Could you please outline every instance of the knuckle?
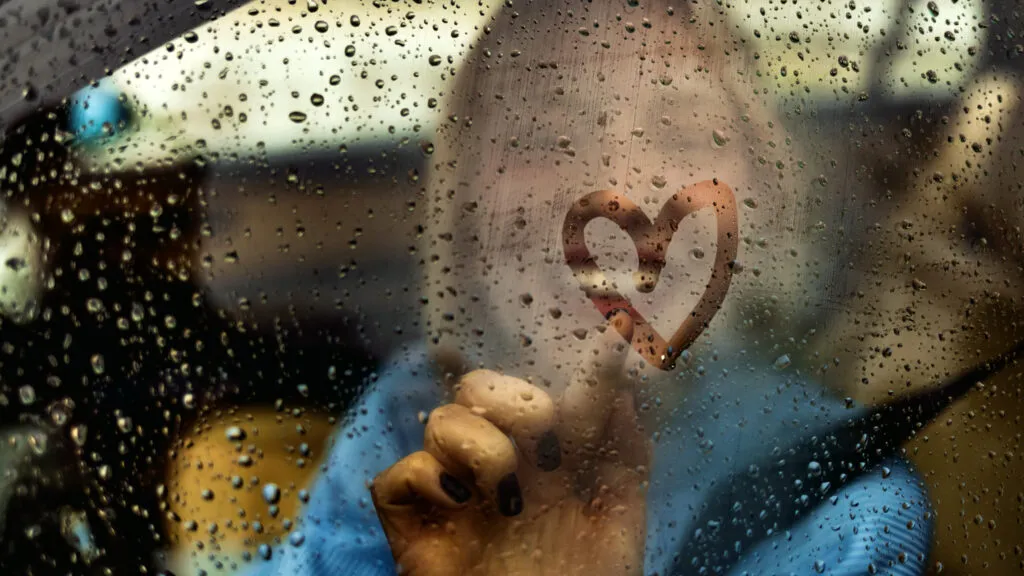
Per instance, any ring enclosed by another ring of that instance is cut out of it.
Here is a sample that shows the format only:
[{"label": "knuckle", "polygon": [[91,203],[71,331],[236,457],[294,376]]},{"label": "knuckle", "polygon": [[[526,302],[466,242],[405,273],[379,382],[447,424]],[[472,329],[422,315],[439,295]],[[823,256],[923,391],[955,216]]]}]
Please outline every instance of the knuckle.
[{"label": "knuckle", "polygon": [[477,369],[463,375],[459,383],[461,388],[474,388],[482,386],[486,387],[492,385],[497,378],[500,378],[500,374],[492,370],[486,369]]},{"label": "knuckle", "polygon": [[515,377],[497,375],[485,381],[476,379],[458,391],[456,398],[457,403],[470,409],[474,414],[484,418],[504,430],[515,433],[530,432],[544,432],[555,416],[555,403],[548,393],[526,381]]},{"label": "knuckle", "polygon": [[481,453],[478,460],[481,466],[488,469],[496,471],[514,471],[518,466],[518,460],[514,446],[506,438],[505,441],[498,444],[491,449]]},{"label": "knuckle", "polygon": [[429,471],[433,466],[433,460],[431,456],[424,451],[419,451],[412,454],[405,459],[405,465],[408,475],[415,476]]},{"label": "knuckle", "polygon": [[464,409],[463,407],[453,404],[445,404],[432,410],[428,416],[427,422],[425,426],[426,430],[436,430],[438,426],[442,425],[449,419],[461,415]]}]

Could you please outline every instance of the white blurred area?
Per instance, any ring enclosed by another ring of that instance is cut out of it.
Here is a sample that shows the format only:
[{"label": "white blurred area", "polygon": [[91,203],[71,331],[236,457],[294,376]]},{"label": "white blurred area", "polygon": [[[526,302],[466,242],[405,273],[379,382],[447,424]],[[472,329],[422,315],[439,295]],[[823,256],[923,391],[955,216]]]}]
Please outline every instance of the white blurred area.
[{"label": "white blurred area", "polygon": [[[983,0],[910,0],[909,5],[902,0],[749,1],[733,0],[725,5],[741,36],[758,56],[758,71],[766,88],[778,90],[780,97],[789,92],[807,95],[826,107],[844,94],[858,95],[869,90],[872,81],[878,82],[874,88],[897,100],[944,100],[961,96],[959,89],[975,72],[985,45],[987,19]],[[882,61],[883,70],[873,69],[875,61]]]},{"label": "white blurred area", "polygon": [[[203,25],[114,72],[111,79],[143,114],[137,131],[111,149],[96,151],[95,161],[123,165],[148,164],[202,152],[229,159],[234,155],[288,155],[391,142],[433,131],[441,111],[428,105],[447,91],[453,72],[501,0],[470,2],[389,2],[366,0],[267,0],[248,4],[209,24]],[[901,0],[844,0],[772,2],[734,0],[723,5],[738,32],[757,55],[758,74],[763,87],[781,98],[806,95],[826,105],[867,90],[877,71],[870,69],[878,51],[893,50],[880,74],[884,90],[899,98],[950,98],[974,69],[985,41],[983,0],[940,1],[914,0],[911,14],[901,14]],[[321,97],[324,102],[317,107],[311,100]]]},{"label": "white blurred area", "polygon": [[269,156],[337,149],[342,143],[351,148],[387,141],[399,141],[434,128],[441,107],[430,106],[445,93],[450,77],[499,1],[465,2],[460,9],[447,2],[376,2],[361,0],[268,0],[249,4],[189,32],[114,72],[111,82],[128,95],[133,106],[142,113],[137,132],[120,142],[117,148],[97,151],[96,161],[131,165],[173,159],[201,151],[219,154],[221,158],[257,153]]}]

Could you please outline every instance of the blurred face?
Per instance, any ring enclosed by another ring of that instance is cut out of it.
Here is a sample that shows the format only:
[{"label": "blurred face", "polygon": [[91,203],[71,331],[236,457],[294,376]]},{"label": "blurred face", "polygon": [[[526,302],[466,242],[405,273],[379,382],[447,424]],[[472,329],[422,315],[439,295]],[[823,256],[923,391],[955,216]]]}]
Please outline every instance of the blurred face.
[{"label": "blurred face", "polygon": [[[764,205],[762,215],[777,204],[778,173],[762,167],[755,150],[762,146],[738,92],[752,89],[737,82],[736,62],[711,60],[697,46],[706,32],[687,24],[689,17],[659,6],[641,6],[628,13],[615,3],[575,12],[550,8],[538,25],[516,26],[536,15],[502,16],[466,65],[458,94],[450,102],[451,123],[442,137],[442,153],[432,180],[432,225],[427,234],[431,265],[427,292],[428,332],[433,339],[458,347],[475,362],[506,368],[551,384],[563,383],[587,344],[582,340],[604,319],[567,263],[562,234],[567,212],[584,196],[598,190],[611,190],[633,201],[652,222],[666,201],[685,187],[716,178],[734,190],[739,204],[741,236],[755,237],[768,221],[751,218],[744,206]],[[627,233],[608,219],[593,220],[585,229],[586,244],[604,274],[595,281],[627,298],[666,339],[695,307],[711,275],[717,233],[714,212],[705,210],[683,220],[670,241],[661,277],[651,293],[640,293],[634,275],[639,265],[636,246]],[[741,245],[738,260],[749,268],[750,250]],[[712,324],[712,329],[727,321],[728,304]],[[744,274],[734,278],[732,291],[743,290]]]}]

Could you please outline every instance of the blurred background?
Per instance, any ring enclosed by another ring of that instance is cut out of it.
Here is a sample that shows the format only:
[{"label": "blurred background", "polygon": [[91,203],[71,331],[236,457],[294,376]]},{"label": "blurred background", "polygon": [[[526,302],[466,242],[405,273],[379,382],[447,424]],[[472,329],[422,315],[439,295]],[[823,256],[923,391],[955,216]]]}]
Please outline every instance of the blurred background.
[{"label": "blurred background", "polygon": [[[84,171],[98,173],[158,170],[201,157],[205,168],[204,224],[199,244],[196,278],[217,305],[253,326],[337,325],[335,346],[356,348],[379,362],[416,337],[421,255],[417,251],[426,176],[438,126],[447,121],[438,104],[458,74],[462,58],[502,2],[487,0],[478,3],[287,0],[265,0],[241,5],[130,58],[80,93],[79,125]],[[934,148],[957,111],[986,104],[977,85],[1016,103],[1021,50],[1012,14],[1019,7],[1003,0],[764,2],[719,2],[753,54],[758,87],[775,100],[780,117],[798,137],[827,142],[852,179],[877,183],[911,173],[933,174]],[[286,535],[336,421],[328,411],[289,412],[254,403],[225,410],[188,427],[162,483],[175,495],[168,514],[168,566],[177,573],[231,573],[247,554]],[[933,566],[942,574],[1011,573],[1024,568],[1019,459],[1020,422],[1015,413],[969,424],[941,422],[912,448],[937,500],[939,519]],[[255,446],[257,462],[242,472],[237,467],[240,428]],[[884,396],[889,388],[840,383],[834,385],[860,400]],[[1000,136],[1011,142],[1024,128],[1007,117]],[[279,507],[268,502],[263,488],[270,483],[284,490]],[[988,396],[962,410],[997,410]],[[913,149],[899,139],[908,130],[921,136]],[[10,445],[29,451],[31,431]],[[262,530],[242,529],[245,522],[262,522]],[[838,61],[816,55],[827,53],[848,55]],[[851,213],[870,193],[849,202]]]}]

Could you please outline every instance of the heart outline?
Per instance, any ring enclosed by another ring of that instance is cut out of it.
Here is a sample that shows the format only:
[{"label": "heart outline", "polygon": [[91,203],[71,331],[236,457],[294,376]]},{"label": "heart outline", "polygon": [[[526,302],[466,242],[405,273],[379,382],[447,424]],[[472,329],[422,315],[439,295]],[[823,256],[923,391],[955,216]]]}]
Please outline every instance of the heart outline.
[{"label": "heart outline", "polygon": [[[591,192],[573,203],[566,216],[563,226],[563,245],[566,261],[584,291],[606,318],[619,309],[630,313],[634,326],[631,345],[651,364],[666,371],[674,368],[676,359],[703,331],[720,308],[730,285],[739,243],[737,206],[732,188],[714,179],[683,188],[664,203],[654,222],[633,202],[622,194],[607,190]],[[634,275],[638,290],[644,293],[654,291],[665,263],[665,254],[681,221],[688,216],[709,207],[715,209],[717,234],[716,255],[710,280],[697,304],[667,342],[631,303],[629,299],[607,286],[604,274],[586,245],[584,231],[587,224],[596,218],[606,218],[614,222],[632,238],[639,258],[639,269]],[[629,335],[621,334],[629,342]]]}]

